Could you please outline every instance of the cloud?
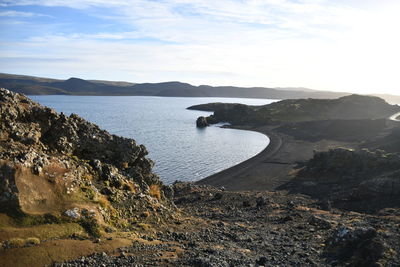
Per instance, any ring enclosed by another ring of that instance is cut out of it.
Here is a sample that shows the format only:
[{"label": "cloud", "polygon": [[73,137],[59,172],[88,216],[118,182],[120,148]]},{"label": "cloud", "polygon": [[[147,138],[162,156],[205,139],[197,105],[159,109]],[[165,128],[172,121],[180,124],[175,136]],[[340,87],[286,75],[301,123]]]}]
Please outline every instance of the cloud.
[{"label": "cloud", "polygon": [[50,17],[49,15],[39,14],[40,13],[27,12],[23,12],[11,10],[7,10],[9,11],[0,11],[0,17],[16,17],[20,18],[23,17],[27,18],[36,17],[42,17],[47,16],[45,17]]},{"label": "cloud", "polygon": [[[400,42],[397,32],[399,21],[397,4],[374,5],[373,10],[356,0],[343,1],[313,0],[254,0],[244,1],[222,0],[167,0],[161,1],[131,0],[83,0],[79,1],[43,0],[34,1],[26,0],[0,1],[0,5],[11,9],[15,6],[25,6],[28,10],[30,5],[52,7],[68,7],[78,10],[80,14],[96,19],[100,23],[112,25],[98,30],[79,31],[79,17],[59,26],[46,27],[32,22],[32,27],[39,29],[40,34],[27,35],[24,41],[3,40],[0,44],[0,58],[7,58],[7,65],[0,67],[1,71],[19,70],[15,73],[38,72],[28,74],[48,76],[53,73],[55,77],[74,76],[92,78],[126,80],[136,82],[153,82],[169,80],[181,80],[197,84],[229,84],[247,86],[302,86],[320,89],[364,91],[377,91],[384,87],[387,91],[398,92],[400,82],[395,70],[400,59],[398,49]],[[71,25],[78,29],[68,30]],[[71,23],[76,19],[77,25]]]},{"label": "cloud", "polygon": [[108,7],[113,6],[122,6],[127,5],[130,1],[116,0],[109,0],[111,1],[103,0],[81,0],[83,1],[75,0],[66,0],[68,1],[62,0],[0,0],[0,6],[12,7],[13,6],[36,6],[59,7],[67,7],[72,8],[83,9],[91,7],[102,6]]}]

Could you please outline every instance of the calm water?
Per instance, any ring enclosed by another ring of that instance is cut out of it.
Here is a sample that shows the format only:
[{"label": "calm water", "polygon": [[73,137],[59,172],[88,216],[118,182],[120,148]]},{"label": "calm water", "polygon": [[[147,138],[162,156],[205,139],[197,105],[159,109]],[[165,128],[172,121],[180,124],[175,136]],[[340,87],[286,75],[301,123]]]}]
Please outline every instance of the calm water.
[{"label": "calm water", "polygon": [[212,113],[208,112],[185,110],[192,105],[213,102],[240,103],[255,105],[260,105],[273,102],[273,100],[259,99],[204,98],[157,97],[129,96],[31,96],[32,99],[66,114],[75,113],[107,130],[111,133],[118,135],[135,139],[140,144],[144,144],[150,152],[149,157],[156,163],[154,170],[164,182],[171,183],[177,180],[195,181],[203,178],[239,163],[261,152],[270,143],[267,136],[254,132],[220,128],[216,126],[199,129],[194,125],[198,116],[206,116]]}]

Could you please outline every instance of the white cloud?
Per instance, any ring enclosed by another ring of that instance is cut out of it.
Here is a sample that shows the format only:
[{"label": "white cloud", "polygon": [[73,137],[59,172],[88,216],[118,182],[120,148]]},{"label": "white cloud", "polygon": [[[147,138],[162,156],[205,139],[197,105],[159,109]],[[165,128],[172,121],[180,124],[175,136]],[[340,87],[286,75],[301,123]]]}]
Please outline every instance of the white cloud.
[{"label": "white cloud", "polygon": [[[394,93],[400,93],[400,79],[395,72],[398,68],[400,39],[397,34],[397,25],[400,25],[399,5],[392,1],[386,1],[382,6],[374,4],[374,8],[364,8],[363,3],[356,0],[346,1],[308,0],[293,1],[283,0],[251,0],[247,1],[213,0],[179,0],[161,1],[83,0],[79,1],[43,0],[36,1],[16,0],[12,1],[0,1],[0,4],[60,6],[82,9],[88,14],[127,26],[121,31],[48,35],[32,38],[23,43],[0,43],[0,56],[47,58],[42,63],[32,60],[23,65],[10,62],[0,70],[10,72],[7,68],[18,69],[17,73],[27,73],[21,70],[44,72],[35,74],[49,77],[51,72],[57,77],[73,76],[92,78],[126,80],[136,82],[178,80],[199,84],[227,84],[247,86],[303,86],[312,88],[360,92],[384,91]],[[106,7],[109,12],[101,14],[91,7]],[[66,58],[70,59],[52,61],[48,58]],[[146,41],[146,38],[159,41]],[[143,39],[138,42],[131,39]]]},{"label": "white cloud", "polygon": [[49,15],[45,15],[36,13],[28,12],[23,12],[11,10],[7,11],[0,11],[0,17],[32,17],[43,16],[47,16]]}]

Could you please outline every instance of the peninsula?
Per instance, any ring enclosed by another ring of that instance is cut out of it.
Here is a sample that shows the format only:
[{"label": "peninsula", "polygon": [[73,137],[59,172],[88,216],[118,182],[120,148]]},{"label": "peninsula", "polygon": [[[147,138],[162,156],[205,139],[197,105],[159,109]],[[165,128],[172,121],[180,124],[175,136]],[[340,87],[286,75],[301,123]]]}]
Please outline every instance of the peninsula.
[{"label": "peninsula", "polygon": [[[205,122],[202,126],[223,122],[231,123],[229,127],[257,131],[270,137],[270,144],[264,151],[252,158],[233,167],[199,181],[196,183],[224,187],[230,190],[287,190],[308,194],[326,201],[334,202],[343,200],[344,190],[347,198],[352,199],[354,192],[362,191],[362,200],[368,202],[371,209],[376,205],[380,207],[389,201],[394,201],[400,205],[400,183],[396,176],[400,167],[399,163],[400,141],[400,125],[395,118],[400,109],[399,105],[389,105],[382,98],[357,95],[351,95],[335,99],[311,99],[285,100],[262,106],[249,106],[241,104],[212,103],[193,106],[187,109],[214,111],[214,115],[205,118],[201,117],[197,120]],[[372,192],[383,198],[369,204],[369,198],[376,196]],[[357,201],[347,201],[355,210]],[[384,194],[385,189],[393,192],[396,197],[392,200],[393,194]],[[340,197],[335,198],[340,192]]]}]

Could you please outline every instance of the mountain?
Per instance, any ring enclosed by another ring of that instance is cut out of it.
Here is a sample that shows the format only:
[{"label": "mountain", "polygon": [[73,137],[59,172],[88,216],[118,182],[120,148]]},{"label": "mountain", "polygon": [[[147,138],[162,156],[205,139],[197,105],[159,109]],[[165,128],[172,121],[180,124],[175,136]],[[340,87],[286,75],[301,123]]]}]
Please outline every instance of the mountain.
[{"label": "mountain", "polygon": [[[8,74],[0,73],[0,87],[4,87],[16,92],[31,95],[57,95],[61,94],[70,95],[131,95],[154,96],[187,97],[220,97],[243,98],[287,99],[299,99],[306,98],[323,99],[338,98],[343,96],[350,95],[350,93],[343,92],[319,91],[300,87],[278,88],[254,87],[216,86],[210,86],[206,85],[194,86],[190,84],[176,81],[157,83],[133,83],[117,81],[91,80],[86,80],[78,78],[72,78],[65,80],[53,79],[21,75]],[[391,103],[400,103],[400,96],[386,95],[378,95]]]}]

